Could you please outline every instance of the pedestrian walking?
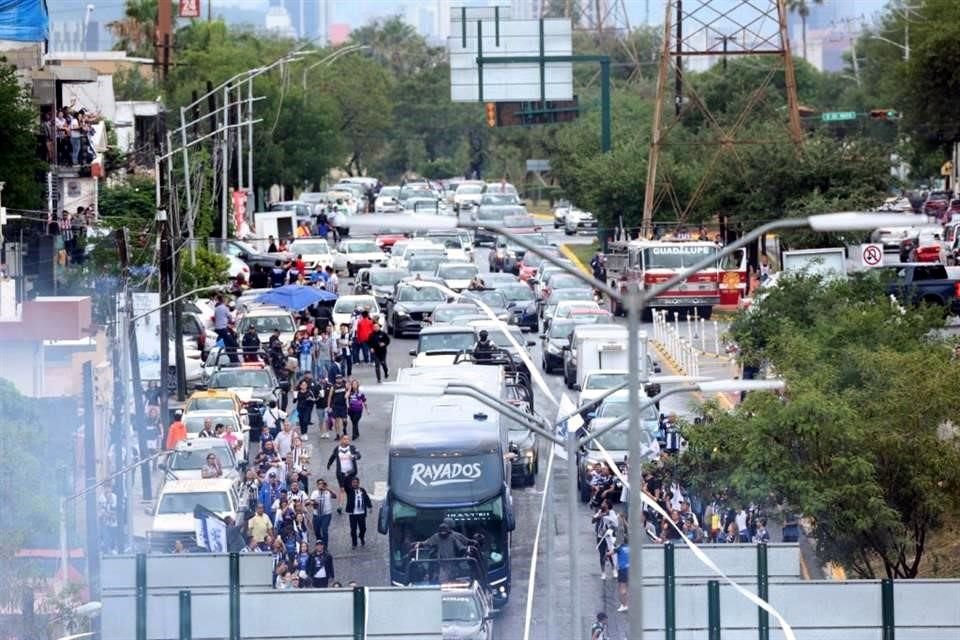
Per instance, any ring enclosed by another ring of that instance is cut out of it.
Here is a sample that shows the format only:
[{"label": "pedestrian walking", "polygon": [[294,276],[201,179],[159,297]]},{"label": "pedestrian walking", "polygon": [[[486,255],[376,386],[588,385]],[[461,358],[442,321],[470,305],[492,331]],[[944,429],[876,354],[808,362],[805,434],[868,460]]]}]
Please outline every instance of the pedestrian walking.
[{"label": "pedestrian walking", "polygon": [[620,605],[616,611],[622,613],[628,611],[629,559],[629,545],[624,542],[609,552],[612,560],[613,560],[617,569],[618,595]]},{"label": "pedestrian walking", "polygon": [[[341,502],[345,499],[346,490],[350,485],[353,477],[358,475],[358,461],[362,456],[352,443],[348,435],[344,434],[341,438],[338,446],[334,448],[328,460],[327,469],[336,464],[336,475],[340,490],[339,494]],[[342,508],[338,506],[337,512],[342,514]]]},{"label": "pedestrian walking", "polygon": [[379,323],[373,322],[373,331],[368,338],[368,342],[372,355],[378,384],[381,380],[381,368],[383,373],[383,377],[389,379],[389,374],[387,364],[387,348],[390,343],[390,338],[385,331],[383,331]]},{"label": "pedestrian walking", "polygon": [[326,327],[322,330],[315,326],[313,332],[312,340],[313,344],[314,378],[318,380],[327,377],[329,369],[334,359],[336,351],[336,338],[329,327]]},{"label": "pedestrian walking", "polygon": [[175,449],[177,443],[187,438],[187,430],[185,425],[182,420],[183,411],[179,409],[175,413],[175,417],[168,430],[166,441],[166,449],[171,450]]},{"label": "pedestrian walking", "polygon": [[310,381],[305,379],[300,381],[294,395],[293,400],[296,406],[301,437],[304,441],[308,440],[308,430],[312,417],[314,406],[317,400],[310,387]]},{"label": "pedestrian walking", "polygon": [[215,295],[214,320],[214,330],[219,339],[220,339],[226,347],[228,341],[227,330],[229,325],[234,319],[232,314],[229,308],[226,304],[222,294]]},{"label": "pedestrian walking", "polygon": [[278,407],[275,400],[268,401],[268,408],[263,417],[263,424],[266,429],[261,437],[268,434],[270,438],[276,438],[281,431],[283,426],[286,422],[287,414]]},{"label": "pedestrian walking", "polygon": [[606,565],[611,564],[612,573],[616,576],[616,567],[609,554],[614,547],[617,537],[616,533],[619,523],[615,513],[611,510],[609,502],[604,500],[601,504],[599,509],[592,519],[594,524],[601,571],[601,580],[607,580]]},{"label": "pedestrian walking", "polygon": [[348,417],[348,391],[344,377],[341,375],[337,375],[333,385],[329,391],[327,399],[327,409],[332,418],[334,429],[338,436],[346,435],[346,421]]},{"label": "pedestrian walking", "polygon": [[360,389],[359,379],[352,379],[350,383],[348,398],[348,414],[352,427],[352,440],[356,441],[359,437],[359,422],[366,407],[366,396]]},{"label": "pedestrian walking", "polygon": [[331,580],[335,577],[333,559],[327,550],[325,542],[319,539],[315,544],[315,549],[307,564],[307,574],[312,580],[312,586],[315,588],[326,588]]},{"label": "pedestrian walking", "polygon": [[352,340],[350,333],[350,324],[342,323],[339,327],[339,332],[336,342],[336,347],[340,354],[340,359],[341,365],[347,376],[352,376],[352,363],[353,363],[351,346]]},{"label": "pedestrian walking", "polygon": [[369,339],[374,330],[374,324],[368,309],[364,308],[360,313],[356,323],[355,336],[355,348],[353,354],[353,359],[356,364],[361,358],[364,363],[370,363],[370,348]]},{"label": "pedestrian walking", "polygon": [[350,485],[346,491],[346,510],[348,514],[352,547],[356,548],[359,539],[361,546],[365,546],[366,524],[367,514],[371,506],[370,498],[366,490],[360,486],[360,479],[354,475],[350,481]]},{"label": "pedestrian walking", "polygon": [[312,372],[312,364],[313,342],[305,331],[298,331],[293,342],[292,347],[296,354],[298,359],[298,364],[301,375]]},{"label": "pedestrian walking", "polygon": [[333,512],[338,499],[337,494],[329,489],[327,482],[323,479],[317,479],[316,488],[310,495],[310,505],[313,511],[313,526],[316,539],[329,544],[329,528]]}]

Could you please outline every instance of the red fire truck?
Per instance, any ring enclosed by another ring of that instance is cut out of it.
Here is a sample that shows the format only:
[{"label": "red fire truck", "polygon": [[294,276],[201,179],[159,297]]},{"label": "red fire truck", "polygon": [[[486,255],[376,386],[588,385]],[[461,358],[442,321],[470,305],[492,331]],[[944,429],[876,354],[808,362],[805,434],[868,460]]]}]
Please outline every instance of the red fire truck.
[{"label": "red fire truck", "polygon": [[[614,273],[608,266],[608,278],[612,287],[624,294],[639,287],[647,291],[708,256],[717,254],[720,249],[715,243],[707,241],[679,240],[634,240],[618,247],[611,247],[614,252],[625,252],[625,264]],[[724,272],[718,264],[691,275],[685,281],[656,296],[646,304],[644,315],[646,319],[652,309],[673,309],[692,313],[695,307],[700,317],[709,318],[714,305],[720,304],[722,279]],[[611,300],[611,310],[621,316],[625,310],[617,303]],[[621,263],[617,259],[607,262]]]}]

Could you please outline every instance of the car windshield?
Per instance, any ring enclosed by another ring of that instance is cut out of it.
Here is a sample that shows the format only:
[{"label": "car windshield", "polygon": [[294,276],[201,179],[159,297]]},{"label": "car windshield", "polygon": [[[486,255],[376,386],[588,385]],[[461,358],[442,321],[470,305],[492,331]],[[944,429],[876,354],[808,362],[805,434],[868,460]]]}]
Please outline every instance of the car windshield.
[{"label": "car windshield", "polygon": [[554,289],[548,299],[546,304],[555,304],[558,302],[566,300],[581,300],[588,301],[593,300],[594,291],[586,288],[568,288],[564,289]]},{"label": "car windshield", "polygon": [[193,513],[195,507],[199,505],[213,512],[222,513],[231,511],[230,501],[228,493],[222,491],[212,492],[174,493],[169,493],[162,496],[157,513],[161,515],[166,514],[180,514]]},{"label": "car windshield", "polygon": [[442,256],[416,256],[418,257],[413,257],[408,260],[408,267],[410,271],[429,272],[435,272],[438,266],[444,259]]},{"label": "car windshield", "polygon": [[463,184],[458,187],[456,191],[457,194],[475,194],[482,193],[483,189],[483,185],[467,184]]},{"label": "car windshield", "polygon": [[607,450],[616,451],[625,451],[629,450],[628,436],[629,430],[625,425],[616,427],[600,435],[591,442],[591,448],[595,450],[600,450],[600,446]]},{"label": "car windshield", "polygon": [[450,333],[420,334],[418,344],[418,353],[424,353],[444,351],[445,352],[460,352],[464,350],[471,350],[476,341],[475,333],[471,330],[462,332]]},{"label": "car windshield", "polygon": [[446,253],[444,248],[442,247],[431,244],[432,245],[408,246],[404,248],[404,257],[409,258],[416,256],[442,256]]},{"label": "car windshield", "polygon": [[453,264],[449,265],[441,265],[438,270],[438,276],[451,279],[470,279],[477,275],[479,271],[477,266],[470,264]]},{"label": "car windshield", "polygon": [[230,369],[214,372],[210,378],[208,386],[212,388],[251,387],[272,387],[270,374],[265,369]]},{"label": "car windshield", "polygon": [[506,212],[498,210],[480,210],[476,215],[477,220],[486,221],[494,221],[498,222],[503,220],[506,216]]},{"label": "car windshield", "polygon": [[342,314],[352,314],[357,307],[368,307],[373,311],[376,307],[374,299],[370,297],[361,297],[359,298],[342,298],[338,299],[333,308],[333,313]]},{"label": "car windshield", "polygon": [[295,327],[292,319],[288,314],[273,316],[262,316],[244,317],[241,321],[238,328],[238,332],[241,336],[246,332],[247,328],[252,325],[258,334],[266,334],[278,330],[282,333],[291,333],[295,332]]},{"label": "car windshield", "polygon": [[459,236],[441,236],[431,235],[427,238],[432,242],[443,245],[447,249],[460,249],[464,247],[461,239]]},{"label": "car windshield", "polygon": [[[206,463],[207,456],[211,454],[215,455],[218,459],[221,465],[225,467],[233,465],[233,460],[229,446],[223,440],[223,446],[218,445],[208,448],[193,450],[188,449],[175,451],[171,458],[168,467],[172,472],[181,471],[191,471],[200,470]],[[219,440],[215,438],[213,440]]]},{"label": "car windshield", "polygon": [[628,374],[622,373],[597,373],[588,375],[583,387],[584,390],[608,390],[623,384],[626,380]]},{"label": "car windshield", "polygon": [[508,332],[519,345],[524,346],[524,338],[520,329],[511,329],[505,332],[501,329],[487,329],[489,340],[495,344],[496,346],[508,349],[513,348],[513,345],[507,337]]},{"label": "car windshield", "polygon": [[379,286],[390,286],[394,285],[409,274],[403,271],[398,271],[374,270],[369,272],[369,280],[372,285]]},{"label": "car windshield", "polygon": [[381,197],[391,197],[395,198],[399,196],[400,192],[400,187],[394,186],[388,186],[381,189],[378,195]]},{"label": "car windshield", "polygon": [[442,596],[442,622],[479,622],[482,618],[475,598],[456,596]]},{"label": "car windshield", "polygon": [[572,321],[566,320],[561,321],[555,321],[551,323],[547,334],[549,338],[568,338],[575,325]]},{"label": "car windshield", "polygon": [[496,289],[501,293],[507,301],[511,302],[528,301],[534,301],[535,295],[529,286],[524,284],[510,284]]},{"label": "car windshield", "polygon": [[375,253],[380,251],[374,242],[369,242],[365,241],[363,242],[351,242],[346,245],[347,251],[349,253]]},{"label": "car windshield", "polygon": [[188,409],[191,411],[232,411],[236,409],[236,405],[232,397],[215,397],[201,397],[190,400]]},{"label": "car windshield", "polygon": [[402,286],[398,292],[397,300],[400,302],[413,302],[411,301],[421,302],[442,301],[446,300],[446,296],[441,290],[436,287],[430,286]]},{"label": "car windshield", "polygon": [[481,201],[481,205],[514,205],[519,204],[519,200],[516,195],[510,194],[509,193],[495,194],[488,193],[484,195]]},{"label": "car windshield", "polygon": [[526,216],[509,216],[504,219],[503,226],[509,228],[524,228],[536,226],[532,217]]},{"label": "car windshield", "polygon": [[[183,420],[189,434],[196,434],[200,432],[204,424],[205,420],[209,419],[214,428],[217,424],[231,425],[235,432],[239,432],[239,426],[233,412],[235,408],[231,401],[230,406],[207,407],[200,409],[196,407],[191,403],[191,408],[197,410],[222,411],[229,411],[232,413],[225,413],[221,415],[190,415],[189,412]],[[223,402],[223,398],[219,401]]]},{"label": "car windshield", "polygon": [[[609,399],[604,401],[599,408],[597,414],[598,417],[622,417],[627,415],[629,404],[626,398],[618,399]],[[640,420],[657,420],[656,408],[651,404],[641,410]]]},{"label": "car windshield", "polygon": [[479,300],[488,306],[494,308],[502,308],[506,307],[506,300],[503,294],[498,291],[500,290],[492,290],[488,291],[472,292],[471,291],[470,298]]},{"label": "car windshield", "polygon": [[435,323],[450,322],[459,317],[474,315],[476,314],[476,308],[472,306],[466,307],[461,307],[442,307],[435,310],[432,315],[432,321]]},{"label": "car windshield", "polygon": [[564,273],[559,273],[550,277],[548,284],[552,289],[575,288],[580,288],[581,280],[575,276]]},{"label": "car windshield", "polygon": [[325,240],[296,240],[291,244],[289,249],[291,253],[308,255],[325,254],[330,254],[329,246]]}]

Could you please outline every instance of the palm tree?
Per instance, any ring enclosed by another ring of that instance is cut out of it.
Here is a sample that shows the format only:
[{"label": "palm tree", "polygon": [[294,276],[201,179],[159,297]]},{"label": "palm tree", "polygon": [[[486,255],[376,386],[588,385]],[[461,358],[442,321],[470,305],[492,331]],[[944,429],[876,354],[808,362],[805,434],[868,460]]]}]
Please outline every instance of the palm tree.
[{"label": "palm tree", "polygon": [[810,13],[810,5],[813,4],[819,5],[823,3],[823,0],[786,0],[786,4],[789,11],[795,12],[800,16],[801,22],[802,55],[804,60],[807,61],[807,49],[806,20]]},{"label": "palm tree", "polygon": [[114,49],[124,51],[133,56],[154,58],[154,44],[158,4],[158,0],[127,0],[123,18],[110,22],[106,26],[117,40]]}]

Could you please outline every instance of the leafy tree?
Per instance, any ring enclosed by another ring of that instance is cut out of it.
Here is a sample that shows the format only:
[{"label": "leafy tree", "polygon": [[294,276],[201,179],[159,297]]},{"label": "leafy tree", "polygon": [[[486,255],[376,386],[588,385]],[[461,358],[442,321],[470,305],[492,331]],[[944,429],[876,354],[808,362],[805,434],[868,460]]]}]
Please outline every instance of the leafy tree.
[{"label": "leafy tree", "polygon": [[947,155],[952,144],[960,139],[960,122],[957,118],[955,109],[950,106],[950,100],[943,100],[941,96],[960,95],[960,22],[942,23],[942,27],[914,49],[905,69],[905,81],[902,87],[901,100],[904,116],[904,124],[923,144],[943,150]]},{"label": "leafy tree", "polygon": [[679,462],[698,488],[707,492],[727,487],[732,500],[801,512],[811,523],[821,558],[840,563],[861,577],[917,577],[929,536],[957,511],[960,482],[960,439],[943,425],[958,414],[960,399],[942,390],[942,381],[957,375],[959,366],[946,341],[930,332],[943,322],[933,309],[901,309],[886,298],[880,279],[870,276],[829,282],[813,276],[785,276],[750,311],[739,315],[731,328],[746,364],[767,364],[788,382],[785,397],[754,393],[732,414],[712,410],[710,423],[685,428],[691,449]]},{"label": "leafy tree", "polygon": [[223,283],[228,279],[227,272],[229,265],[228,259],[219,254],[207,250],[201,247],[196,248],[196,264],[192,265],[189,259],[184,257],[185,252],[181,252],[181,258],[178,272],[180,276],[180,288],[185,292],[204,287],[208,287]]},{"label": "leafy tree", "polygon": [[371,56],[395,78],[400,78],[433,68],[444,60],[445,53],[443,48],[430,47],[413,26],[406,22],[399,16],[393,16],[385,19],[372,21],[366,25],[352,31],[350,35],[351,43],[368,45]]},{"label": "leafy tree", "polygon": [[340,131],[345,141],[347,160],[343,167],[353,175],[359,175],[383,153],[390,130],[392,106],[390,94],[391,79],[383,67],[371,58],[357,54],[348,54],[337,61],[337,73],[324,74],[314,86],[314,92],[330,95],[341,113]]},{"label": "leafy tree", "polygon": [[[53,455],[49,451],[42,461],[37,454],[46,449],[41,445],[48,440],[48,429],[36,410],[36,400],[21,395],[10,381],[0,378],[0,428],[5,436],[0,441],[0,497],[8,512],[17,516],[0,518],[0,602],[5,606],[18,605],[28,578],[32,577],[27,567],[15,560],[16,553],[38,535],[56,530],[56,509],[51,506],[56,503],[55,491],[56,485],[46,482],[34,483],[28,492],[24,490],[24,478],[51,478],[57,475],[56,465],[65,458],[61,455]],[[62,434],[59,444],[69,449],[73,438],[62,439]],[[25,447],[25,442],[34,443],[39,446]]]},{"label": "leafy tree", "polygon": [[103,223],[113,229],[127,227],[133,229],[138,229],[154,220],[156,214],[155,195],[155,184],[152,178],[136,176],[129,176],[126,181],[102,188],[99,193],[98,209],[100,218]]},{"label": "leafy tree", "polygon": [[[154,58],[155,52],[156,23],[158,8],[158,0],[128,0],[125,4],[123,17],[117,20],[109,22],[106,26],[116,40],[114,50],[125,51],[132,56]],[[177,15],[176,10],[172,10],[172,17]]]},{"label": "leafy tree", "polygon": [[35,134],[39,127],[39,121],[28,92],[23,88],[15,73],[15,68],[0,58],[0,153],[0,177],[5,183],[2,196],[4,207],[34,209],[39,207],[41,189],[36,180],[36,173],[45,169],[45,165],[39,160]]}]

